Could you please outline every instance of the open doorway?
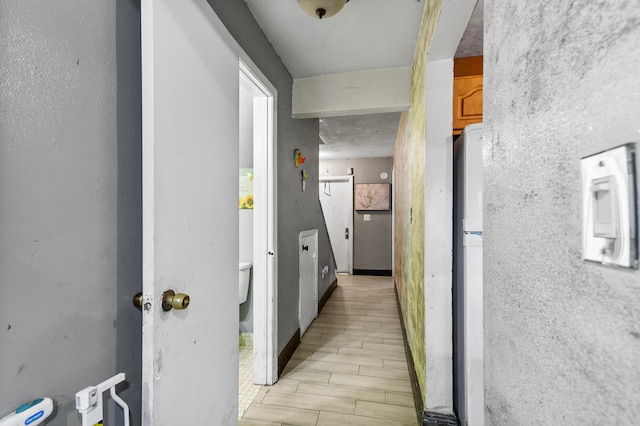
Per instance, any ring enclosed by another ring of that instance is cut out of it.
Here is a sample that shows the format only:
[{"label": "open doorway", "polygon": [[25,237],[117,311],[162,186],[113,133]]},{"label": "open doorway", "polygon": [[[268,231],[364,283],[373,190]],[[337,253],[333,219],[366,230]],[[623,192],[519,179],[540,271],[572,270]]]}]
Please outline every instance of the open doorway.
[{"label": "open doorway", "polygon": [[[251,377],[253,384],[270,385],[277,381],[277,337],[276,254],[275,250],[277,230],[275,169],[276,131],[276,90],[249,59],[239,61],[240,91],[240,181],[251,182],[247,187],[242,185],[239,197],[239,216],[240,262],[250,263],[249,286],[245,302],[240,304],[240,344],[250,344],[253,360]],[[249,148],[243,148],[243,139],[248,139]],[[241,293],[240,301],[244,300]]]},{"label": "open doorway", "polygon": [[327,227],[332,248],[335,257],[337,272],[344,273],[353,274],[353,176],[320,176],[319,181],[319,196]]}]

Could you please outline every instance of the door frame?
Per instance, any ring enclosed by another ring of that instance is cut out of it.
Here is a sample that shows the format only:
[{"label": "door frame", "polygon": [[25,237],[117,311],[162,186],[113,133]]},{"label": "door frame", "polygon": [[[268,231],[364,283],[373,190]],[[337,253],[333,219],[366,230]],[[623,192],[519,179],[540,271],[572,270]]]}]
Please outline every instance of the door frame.
[{"label": "door frame", "polygon": [[253,313],[254,323],[253,328],[254,384],[273,385],[278,380],[277,347],[277,234],[277,189],[276,180],[277,162],[275,153],[277,148],[277,108],[277,90],[261,72],[245,53],[239,59],[239,73],[254,87],[253,118],[254,134],[253,138],[254,156],[254,194],[255,200],[267,200],[267,202],[258,202],[254,204],[254,236],[253,259]]},{"label": "door frame", "polygon": [[350,213],[348,219],[349,236],[350,235],[348,246],[348,271],[349,275],[353,275],[354,243],[353,245],[354,237],[354,217],[353,213],[354,209],[353,202],[354,175],[346,175],[342,176],[319,176],[319,183],[328,182],[348,182],[349,184],[350,195],[348,204]]},{"label": "door frame", "polygon": [[[392,226],[391,228],[392,242],[391,246],[392,252],[392,265],[391,263],[392,271],[392,277],[395,277],[395,225],[396,227],[395,219],[395,215],[396,209],[395,202],[396,198],[392,196],[392,203],[393,203],[391,211],[391,222]],[[396,170],[395,165],[392,167],[392,171],[391,178],[392,188],[397,188],[395,187],[396,181]]]}]

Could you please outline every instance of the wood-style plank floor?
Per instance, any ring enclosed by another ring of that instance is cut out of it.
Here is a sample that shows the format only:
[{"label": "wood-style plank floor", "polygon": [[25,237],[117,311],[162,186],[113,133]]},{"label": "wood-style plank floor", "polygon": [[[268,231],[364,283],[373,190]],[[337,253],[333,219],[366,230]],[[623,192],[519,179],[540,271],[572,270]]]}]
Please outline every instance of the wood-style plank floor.
[{"label": "wood-style plank floor", "polygon": [[339,275],[337,288],[319,316],[310,326],[280,379],[275,385],[263,387],[239,421],[239,425],[355,425],[414,426],[418,424],[405,355],[392,278],[382,277]]}]

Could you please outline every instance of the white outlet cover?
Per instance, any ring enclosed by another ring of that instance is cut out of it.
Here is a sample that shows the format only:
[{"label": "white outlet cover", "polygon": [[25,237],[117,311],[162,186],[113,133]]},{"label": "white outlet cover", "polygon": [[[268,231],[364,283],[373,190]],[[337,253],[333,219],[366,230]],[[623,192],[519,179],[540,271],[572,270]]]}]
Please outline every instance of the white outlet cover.
[{"label": "white outlet cover", "polygon": [[[636,200],[636,176],[635,143],[629,143],[612,149],[589,156],[581,159],[582,187],[583,247],[583,259],[604,265],[638,269],[638,246]],[[596,220],[596,208],[600,211],[603,205],[599,196],[603,182],[606,189],[614,192],[607,196],[611,201],[610,211],[606,211],[605,217],[614,216],[610,222],[611,230],[603,233],[598,231],[603,225]],[[605,237],[595,235],[607,235]]]}]

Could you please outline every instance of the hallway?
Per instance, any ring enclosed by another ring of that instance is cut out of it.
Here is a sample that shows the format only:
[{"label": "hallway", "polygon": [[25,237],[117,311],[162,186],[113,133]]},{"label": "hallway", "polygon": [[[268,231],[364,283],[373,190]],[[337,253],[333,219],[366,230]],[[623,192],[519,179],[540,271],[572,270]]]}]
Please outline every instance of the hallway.
[{"label": "hallway", "polygon": [[240,421],[239,425],[386,425],[416,425],[417,421],[397,309],[393,279],[389,277],[351,276],[340,274],[338,278],[338,286],[318,317],[308,329],[278,382],[273,386],[266,386],[262,388]]}]

